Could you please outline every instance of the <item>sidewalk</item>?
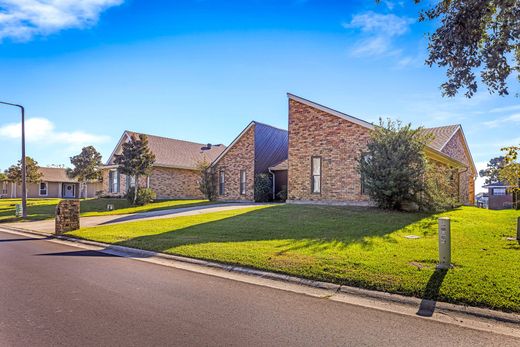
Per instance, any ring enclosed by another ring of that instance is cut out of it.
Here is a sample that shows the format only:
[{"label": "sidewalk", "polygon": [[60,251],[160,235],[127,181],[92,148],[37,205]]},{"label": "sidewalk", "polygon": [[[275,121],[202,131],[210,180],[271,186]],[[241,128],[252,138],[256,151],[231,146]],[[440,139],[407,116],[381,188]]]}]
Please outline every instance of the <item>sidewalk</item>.
[{"label": "sidewalk", "polygon": [[[227,204],[210,205],[191,207],[180,208],[165,210],[137,213],[133,214],[111,215],[87,217],[80,218],[80,224],[82,228],[87,227],[92,227],[102,225],[126,223],[126,222],[151,220],[195,215],[216,212],[248,208],[258,206],[258,204],[252,203],[225,203]],[[55,221],[51,219],[49,220],[24,222],[8,223],[0,225],[5,227],[47,233],[54,233]]]}]

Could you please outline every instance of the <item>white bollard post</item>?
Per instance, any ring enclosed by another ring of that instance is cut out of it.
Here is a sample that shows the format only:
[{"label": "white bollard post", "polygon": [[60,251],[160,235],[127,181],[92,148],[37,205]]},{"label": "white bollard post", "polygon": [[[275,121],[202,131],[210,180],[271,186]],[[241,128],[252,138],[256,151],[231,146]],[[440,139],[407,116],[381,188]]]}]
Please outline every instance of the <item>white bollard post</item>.
[{"label": "white bollard post", "polygon": [[442,217],[438,219],[438,226],[439,248],[439,263],[437,267],[439,269],[449,269],[451,266],[451,237],[450,222],[450,218],[446,217]]}]

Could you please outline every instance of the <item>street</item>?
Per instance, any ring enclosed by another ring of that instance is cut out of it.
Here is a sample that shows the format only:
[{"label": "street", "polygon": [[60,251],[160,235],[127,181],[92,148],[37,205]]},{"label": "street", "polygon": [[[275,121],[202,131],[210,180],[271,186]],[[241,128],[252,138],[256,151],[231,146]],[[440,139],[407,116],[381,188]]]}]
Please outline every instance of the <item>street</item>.
[{"label": "street", "polygon": [[0,232],[0,346],[155,346],[164,345],[179,346],[242,345],[255,346],[464,346],[519,346],[520,340],[508,336],[484,332],[416,317],[402,315],[303,295],[148,263],[21,236]]}]

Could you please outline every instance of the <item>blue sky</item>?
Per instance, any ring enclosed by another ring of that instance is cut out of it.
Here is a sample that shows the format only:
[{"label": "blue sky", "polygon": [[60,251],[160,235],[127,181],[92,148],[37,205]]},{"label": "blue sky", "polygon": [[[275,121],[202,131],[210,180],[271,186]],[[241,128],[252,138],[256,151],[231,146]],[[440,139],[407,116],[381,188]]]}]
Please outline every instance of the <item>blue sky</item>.
[{"label": "blue sky", "polygon": [[[278,0],[221,1],[213,0],[85,0],[81,1],[0,0],[0,100],[22,103],[27,107],[28,129],[27,153],[43,165],[69,164],[69,157],[79,152],[82,146],[93,144],[106,159],[125,129],[204,143],[229,143],[253,119],[283,128],[287,127],[287,91],[375,123],[379,117],[392,117],[415,125],[436,126],[461,123],[463,127],[479,168],[492,157],[500,154],[499,147],[520,143],[520,106],[517,98],[492,95],[483,87],[474,98],[442,98],[439,88],[445,77],[442,69],[424,66],[427,42],[424,34],[432,29],[431,24],[416,22],[419,8],[411,1],[383,1],[378,6],[372,1]],[[17,109],[0,107],[0,169],[5,169],[20,158]]]}]

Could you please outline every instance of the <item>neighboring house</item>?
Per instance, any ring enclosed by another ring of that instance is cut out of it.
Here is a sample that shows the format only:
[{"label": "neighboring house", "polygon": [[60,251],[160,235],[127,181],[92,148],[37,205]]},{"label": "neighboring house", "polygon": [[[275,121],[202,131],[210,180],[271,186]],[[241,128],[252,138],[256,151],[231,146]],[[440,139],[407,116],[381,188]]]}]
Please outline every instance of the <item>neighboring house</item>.
[{"label": "neighboring house", "polygon": [[482,187],[488,189],[488,208],[492,210],[509,209],[513,207],[513,194],[508,190],[509,186],[500,182],[499,182],[488,185]]},{"label": "neighboring house", "polygon": [[[69,178],[65,168],[52,168],[40,167],[39,170],[42,174],[41,182],[35,183],[27,182],[27,198],[64,198],[95,197],[97,192],[102,189],[102,182],[88,182],[83,184],[82,193],[80,193],[80,183],[75,179]],[[21,198],[21,184],[9,182],[0,182],[0,196],[6,198]]]},{"label": "neighboring house", "polygon": [[[150,188],[155,191],[159,199],[167,199],[174,198],[178,199],[205,198],[199,189],[200,175],[197,167],[203,162],[211,163],[226,147],[222,145],[203,144],[162,137],[147,134],[150,150],[155,154],[156,160],[151,173],[148,177],[141,177],[140,186]],[[133,178],[119,173],[114,161],[115,155],[121,153],[123,143],[131,141],[132,137],[140,134],[125,130],[103,169],[103,196],[124,196],[130,187],[134,187]]]},{"label": "neighboring house", "polygon": [[476,194],[475,199],[475,204],[477,207],[484,208],[488,208],[489,194],[485,192],[481,192],[481,193]]},{"label": "neighboring house", "polygon": [[[288,202],[299,203],[313,203],[371,205],[369,198],[364,190],[358,170],[358,158],[367,145],[371,132],[374,128],[373,124],[288,93],[289,103],[289,143],[287,172],[288,176]],[[425,129],[425,133],[434,135],[425,149],[425,155],[436,164],[453,168],[454,175],[460,202],[467,205],[474,205],[474,182],[477,172],[461,126],[453,125],[444,127]]]},{"label": "neighboring house", "polygon": [[253,201],[255,197],[254,184],[256,175],[263,173],[268,174],[270,167],[287,159],[288,151],[288,132],[253,120],[239,135],[215,160],[211,166],[216,179],[217,187],[217,200],[234,201]]}]

